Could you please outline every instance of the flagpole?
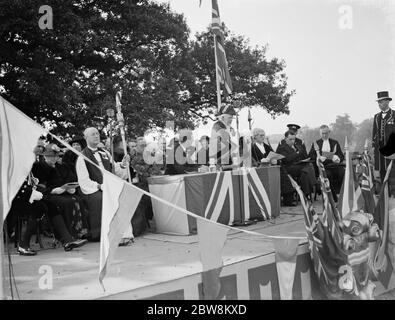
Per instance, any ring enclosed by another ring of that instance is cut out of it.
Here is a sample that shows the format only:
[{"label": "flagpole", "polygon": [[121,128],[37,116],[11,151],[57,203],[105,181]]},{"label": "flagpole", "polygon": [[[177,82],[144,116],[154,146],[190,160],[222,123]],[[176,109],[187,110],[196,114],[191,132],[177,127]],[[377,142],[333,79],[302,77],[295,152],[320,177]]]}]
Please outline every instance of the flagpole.
[{"label": "flagpole", "polygon": [[217,55],[216,36],[217,35],[213,34],[214,48],[215,58],[215,62],[216,80],[217,100],[217,110],[219,114],[221,107],[221,100],[220,85],[220,81],[218,71],[218,60]]},{"label": "flagpole", "polygon": [[3,267],[5,254],[4,253],[3,233],[3,229],[4,223],[3,218],[3,214],[1,214],[0,217],[1,221],[0,222],[0,266],[0,300],[6,300],[4,286],[4,271]]}]

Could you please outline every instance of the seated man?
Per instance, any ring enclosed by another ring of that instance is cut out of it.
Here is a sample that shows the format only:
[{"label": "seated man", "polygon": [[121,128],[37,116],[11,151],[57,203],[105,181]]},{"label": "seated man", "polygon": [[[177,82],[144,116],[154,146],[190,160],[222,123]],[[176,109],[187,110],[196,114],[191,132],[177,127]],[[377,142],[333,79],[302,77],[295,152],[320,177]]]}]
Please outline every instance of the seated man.
[{"label": "seated man", "polygon": [[[315,182],[314,170],[311,163],[303,161],[309,160],[307,155],[304,150],[299,144],[295,144],[295,139],[296,137],[293,131],[287,131],[285,134],[285,143],[280,143],[278,147],[276,152],[286,157],[282,161],[282,165],[286,172],[299,182],[302,190],[307,198],[311,199],[311,194],[312,194]],[[292,195],[288,194],[283,191],[284,195],[285,201],[288,201]]]},{"label": "seated man", "polygon": [[197,155],[197,163],[198,165],[202,165],[209,166],[209,147],[210,139],[207,135],[203,135],[199,140],[201,147],[198,152]]},{"label": "seated man", "polygon": [[[90,230],[89,240],[94,241],[100,241],[102,205],[102,190],[103,176],[100,170],[80,156],[77,160],[76,169],[78,180],[88,211],[88,219]],[[101,144],[100,139],[100,134],[96,128],[91,127],[84,130],[84,136],[88,146],[82,151],[82,154],[103,169],[112,172],[112,160],[110,154],[104,150],[98,147]],[[129,161],[129,155],[125,155],[121,163],[115,163],[114,173],[125,180],[127,177],[127,173],[126,166]]]},{"label": "seated man", "polygon": [[171,175],[180,174],[184,174],[190,172],[194,172],[198,171],[199,166],[197,163],[197,154],[195,149],[192,145],[193,138],[192,131],[187,129],[182,129],[180,133],[179,143],[175,142],[173,147],[170,151],[166,160],[166,167],[165,174]]},{"label": "seated man", "polygon": [[[322,125],[320,128],[320,132],[321,138],[312,144],[309,155],[314,162],[316,176],[319,177],[318,168],[316,164],[317,155],[317,151],[319,152],[320,158],[325,168],[331,187],[333,195],[335,201],[337,201],[337,196],[340,192],[341,186],[343,180],[344,174],[344,167],[340,164],[344,159],[344,155],[341,149],[340,144],[336,140],[329,138],[330,130],[327,125]],[[319,150],[315,150],[316,147]]]},{"label": "seated man", "polygon": [[[261,163],[266,162],[264,163],[269,162],[266,158],[273,149],[272,148],[269,144],[265,143],[265,138],[266,138],[264,130],[259,128],[254,128],[252,131],[253,141],[251,151],[254,166],[258,166]],[[276,162],[275,162],[271,164],[276,164]]]}]

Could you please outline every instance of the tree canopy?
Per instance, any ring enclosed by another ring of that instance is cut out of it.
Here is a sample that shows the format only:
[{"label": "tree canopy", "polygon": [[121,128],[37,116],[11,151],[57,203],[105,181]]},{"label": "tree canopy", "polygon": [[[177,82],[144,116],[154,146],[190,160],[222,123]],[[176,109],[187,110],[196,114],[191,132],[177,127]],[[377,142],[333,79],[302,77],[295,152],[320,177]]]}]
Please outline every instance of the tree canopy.
[{"label": "tree canopy", "polygon": [[[116,91],[122,90],[122,106],[128,131],[134,135],[140,135],[148,129],[165,126],[166,121],[174,121],[179,126],[193,126],[205,120],[216,108],[216,95],[213,41],[209,31],[198,33],[193,40],[183,15],[171,11],[169,4],[159,4],[149,0],[49,0],[45,3],[53,9],[53,29],[39,29],[38,22],[41,16],[39,9],[43,2],[36,0],[17,1],[13,0],[3,0],[0,5],[0,91],[3,96],[26,114],[40,123],[50,123],[54,125],[54,132],[61,134],[81,132],[86,126],[95,125],[106,116],[106,108],[114,108]],[[237,36],[226,31],[225,47],[235,93],[224,102],[244,106],[259,106],[265,109],[274,117],[283,113],[289,113],[289,102],[294,91],[287,92],[287,80],[284,62],[277,59],[268,60],[266,56],[267,47],[252,48],[243,36]]]}]

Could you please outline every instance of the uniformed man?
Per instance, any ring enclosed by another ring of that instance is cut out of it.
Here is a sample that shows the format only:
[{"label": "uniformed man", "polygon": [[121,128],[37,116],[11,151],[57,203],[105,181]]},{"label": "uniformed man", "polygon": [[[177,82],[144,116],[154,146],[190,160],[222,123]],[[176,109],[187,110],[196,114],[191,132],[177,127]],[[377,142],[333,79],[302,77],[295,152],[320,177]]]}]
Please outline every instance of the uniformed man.
[{"label": "uniformed man", "polygon": [[236,135],[235,130],[231,126],[234,117],[236,113],[233,107],[229,106],[222,106],[218,116],[218,121],[214,123],[211,133],[209,152],[211,159],[215,158],[216,164],[223,165],[228,165],[233,164],[232,160],[232,156],[238,152],[237,148],[237,144],[231,141],[231,137]]},{"label": "uniformed man", "polygon": [[[386,144],[391,133],[395,133],[395,112],[389,106],[389,102],[393,99],[389,97],[389,91],[382,91],[377,93],[377,100],[381,112],[375,114],[373,123],[372,138],[372,146],[374,149],[374,164],[376,176],[380,176],[381,181],[383,181],[385,176],[386,170],[389,164],[390,160],[384,158],[384,156],[380,154],[379,149]],[[390,176],[394,175],[395,170],[393,170]]]}]

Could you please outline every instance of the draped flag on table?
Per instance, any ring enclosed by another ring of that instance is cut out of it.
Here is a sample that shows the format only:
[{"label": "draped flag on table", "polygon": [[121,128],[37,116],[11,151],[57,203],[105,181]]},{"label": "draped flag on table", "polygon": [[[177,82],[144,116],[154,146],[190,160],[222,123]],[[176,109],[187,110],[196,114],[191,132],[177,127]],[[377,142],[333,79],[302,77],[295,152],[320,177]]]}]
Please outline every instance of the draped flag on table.
[{"label": "draped flag on table", "polygon": [[381,188],[379,200],[376,207],[375,214],[375,219],[378,223],[382,234],[381,238],[378,242],[378,246],[373,263],[373,271],[376,277],[383,285],[387,289],[395,287],[394,263],[395,251],[395,232],[393,228],[395,227],[395,206],[393,198],[390,207],[388,189],[388,182],[389,174],[393,165],[393,159],[389,165]]},{"label": "draped flag on table", "polygon": [[217,73],[219,77],[220,83],[224,85],[226,94],[231,94],[233,89],[228,66],[224,45],[224,34],[223,29],[220,18],[219,12],[218,1],[216,0],[212,0],[212,22],[211,29],[214,35],[215,42],[214,42],[216,58],[216,65]]},{"label": "draped flag on table", "polygon": [[131,223],[131,220],[140,201],[143,193],[140,189],[122,180],[111,173],[106,171],[102,171],[103,175],[103,194],[102,217],[100,251],[100,265],[99,280],[103,286],[103,280],[107,272],[107,270],[124,233]]},{"label": "draped flag on table", "polygon": [[11,202],[19,190],[30,171],[35,160],[34,150],[37,145],[39,137],[46,134],[44,129],[0,96],[0,184],[0,198],[1,204],[2,222],[5,220],[11,206]]},{"label": "draped flag on table", "polygon": [[[242,189],[243,193],[242,198],[244,217],[245,220],[249,220],[258,216],[262,217],[262,220],[266,220],[272,218],[272,210],[270,201],[268,195],[262,182],[258,175],[257,171],[253,168],[249,168],[245,169],[243,168],[239,175],[242,180]],[[257,205],[257,209],[253,216],[250,208],[253,204],[253,208]]]},{"label": "draped flag on table", "polygon": [[221,287],[220,276],[223,264],[222,253],[227,237],[228,227],[215,224],[203,219],[197,219],[197,227],[199,243],[200,257],[203,268],[202,275],[202,295],[204,300],[215,300],[220,298]]},{"label": "draped flag on table", "polygon": [[339,197],[338,205],[337,207],[342,217],[344,217],[348,214],[353,211],[360,211],[364,205],[364,201],[362,197],[362,193],[361,189],[359,185],[356,181],[351,158],[348,146],[347,137],[346,138],[345,146],[346,160],[346,166],[345,173]]},{"label": "draped flag on table", "polygon": [[275,258],[278,278],[280,291],[281,300],[292,300],[293,296],[292,294],[295,275],[297,252],[299,240],[295,239],[289,239],[285,238],[283,239],[273,239],[275,250]]}]

